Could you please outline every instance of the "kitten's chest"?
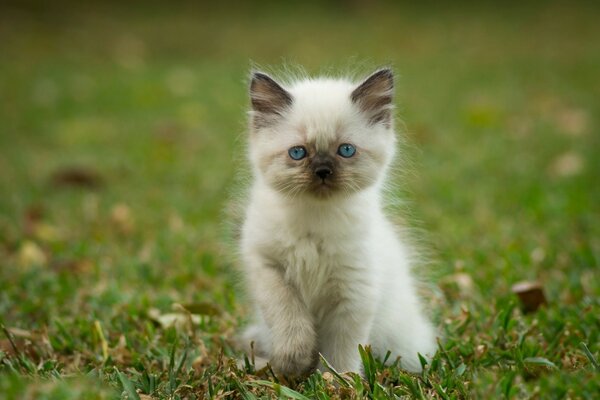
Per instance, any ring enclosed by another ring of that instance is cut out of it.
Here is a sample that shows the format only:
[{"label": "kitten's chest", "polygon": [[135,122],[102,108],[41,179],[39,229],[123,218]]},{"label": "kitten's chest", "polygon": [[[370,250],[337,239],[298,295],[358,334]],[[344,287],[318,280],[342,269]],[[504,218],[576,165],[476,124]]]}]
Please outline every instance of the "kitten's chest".
[{"label": "kitten's chest", "polygon": [[373,199],[368,197],[362,201],[348,201],[317,203],[296,203],[292,206],[275,202],[271,203],[264,201],[254,204],[258,212],[250,213],[252,218],[248,226],[258,228],[246,232],[247,243],[254,243],[265,259],[283,269],[285,282],[295,288],[303,301],[316,317],[325,312],[328,304],[334,304],[356,292],[357,285],[370,281],[372,238],[374,225],[371,211],[375,209]]},{"label": "kitten's chest", "polygon": [[309,280],[316,284],[320,284],[332,275],[339,266],[340,260],[340,251],[333,243],[330,238],[326,238],[321,235],[308,232],[300,235],[289,235],[282,246],[282,264],[286,272],[286,278],[293,283]]},{"label": "kitten's chest", "polygon": [[345,291],[349,289],[349,284],[352,280],[352,274],[356,274],[358,266],[365,266],[364,262],[358,261],[361,253],[360,245],[352,235],[344,234],[308,232],[298,235],[291,235],[286,239],[287,245],[282,247],[282,264],[285,271],[285,278],[288,283],[297,289],[302,299],[311,311],[318,313],[322,312],[326,304],[336,304],[340,298],[346,297]]}]

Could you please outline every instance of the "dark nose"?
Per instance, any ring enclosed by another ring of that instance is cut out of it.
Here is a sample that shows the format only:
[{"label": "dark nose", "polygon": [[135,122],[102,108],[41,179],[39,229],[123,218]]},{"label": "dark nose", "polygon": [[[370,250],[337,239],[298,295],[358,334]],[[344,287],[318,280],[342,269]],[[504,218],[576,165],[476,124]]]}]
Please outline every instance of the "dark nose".
[{"label": "dark nose", "polygon": [[323,180],[333,173],[330,167],[326,166],[320,166],[315,169],[315,174],[320,178]]}]

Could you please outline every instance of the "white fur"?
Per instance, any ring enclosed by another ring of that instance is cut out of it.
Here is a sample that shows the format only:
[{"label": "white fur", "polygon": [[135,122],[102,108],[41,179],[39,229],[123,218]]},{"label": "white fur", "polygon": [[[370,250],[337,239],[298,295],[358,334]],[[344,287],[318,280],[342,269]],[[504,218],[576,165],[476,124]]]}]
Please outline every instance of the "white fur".
[{"label": "white fur", "polygon": [[[254,178],[242,232],[241,249],[248,292],[255,309],[255,319],[244,335],[245,345],[253,341],[259,354],[271,360],[273,366],[282,373],[301,374],[315,365],[318,351],[338,370],[359,372],[361,368],[358,345],[371,345],[376,356],[384,357],[388,350],[392,352],[392,360],[399,356],[402,368],[413,371],[422,369],[416,353],[431,356],[436,351],[435,331],[423,312],[410,271],[410,252],[383,211],[382,189],[386,172],[394,156],[395,136],[392,127],[382,124],[370,125],[360,109],[350,99],[350,94],[357,85],[347,80],[315,79],[299,81],[287,89],[294,99],[293,105],[280,120],[251,134],[249,155],[253,166]],[[355,166],[359,173],[369,177],[362,186],[325,199],[303,194],[291,195],[275,188],[270,178],[281,165],[277,161],[261,164],[262,159],[279,151],[285,153],[289,147],[302,143],[314,143],[317,149],[325,149],[341,141],[355,144],[360,157],[362,149],[376,154],[374,159]]]}]

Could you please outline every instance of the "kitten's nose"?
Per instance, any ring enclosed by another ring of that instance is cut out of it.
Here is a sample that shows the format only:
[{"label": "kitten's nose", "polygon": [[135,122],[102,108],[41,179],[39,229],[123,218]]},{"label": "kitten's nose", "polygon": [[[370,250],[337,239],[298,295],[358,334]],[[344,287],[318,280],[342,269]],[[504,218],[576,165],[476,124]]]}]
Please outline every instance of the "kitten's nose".
[{"label": "kitten's nose", "polygon": [[317,176],[323,180],[333,173],[333,171],[327,166],[321,166],[316,168],[315,173]]}]

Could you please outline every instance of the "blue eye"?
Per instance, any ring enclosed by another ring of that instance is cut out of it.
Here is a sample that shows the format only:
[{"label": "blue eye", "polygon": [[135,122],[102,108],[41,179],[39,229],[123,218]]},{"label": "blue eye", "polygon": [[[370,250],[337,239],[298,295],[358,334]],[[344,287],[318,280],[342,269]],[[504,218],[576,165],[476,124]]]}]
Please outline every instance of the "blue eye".
[{"label": "blue eye", "polygon": [[307,153],[306,149],[304,147],[300,146],[294,146],[288,150],[288,153],[291,158],[295,160],[300,160],[306,157]]},{"label": "blue eye", "polygon": [[338,149],[338,154],[343,157],[345,158],[349,158],[353,156],[356,152],[356,148],[353,145],[345,143],[346,144],[341,144]]}]

